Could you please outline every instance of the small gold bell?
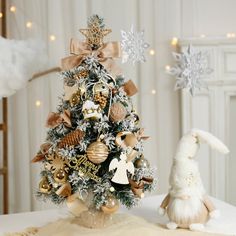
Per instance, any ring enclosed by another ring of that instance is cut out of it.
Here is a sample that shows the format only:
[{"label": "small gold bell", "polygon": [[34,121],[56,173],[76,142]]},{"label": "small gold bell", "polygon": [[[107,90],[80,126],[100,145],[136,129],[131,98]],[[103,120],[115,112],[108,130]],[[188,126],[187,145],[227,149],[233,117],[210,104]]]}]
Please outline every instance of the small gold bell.
[{"label": "small gold bell", "polygon": [[144,158],[143,154],[134,162],[134,166],[137,168],[148,168],[150,165],[147,159]]},{"label": "small gold bell", "polygon": [[67,180],[67,173],[64,171],[66,170],[60,169],[54,173],[54,177],[53,175],[55,181],[59,183],[65,183]]},{"label": "small gold bell", "polygon": [[41,193],[49,193],[52,187],[48,181],[47,177],[43,177],[39,184],[39,189]]}]

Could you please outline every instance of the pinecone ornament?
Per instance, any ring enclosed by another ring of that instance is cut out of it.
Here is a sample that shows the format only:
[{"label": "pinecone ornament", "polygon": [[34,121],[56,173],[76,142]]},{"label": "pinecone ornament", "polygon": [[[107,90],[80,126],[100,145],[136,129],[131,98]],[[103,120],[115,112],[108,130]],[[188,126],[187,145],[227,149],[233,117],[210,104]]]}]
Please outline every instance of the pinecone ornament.
[{"label": "pinecone ornament", "polygon": [[107,101],[107,96],[105,96],[101,94],[95,94],[94,97],[94,101],[99,104],[102,109],[104,109],[106,107]]},{"label": "pinecone ornament", "polygon": [[62,138],[58,145],[59,148],[65,148],[67,146],[73,146],[79,144],[82,139],[84,136],[84,132],[79,129],[78,129],[74,131],[73,131],[68,134],[63,137],[65,138]]}]

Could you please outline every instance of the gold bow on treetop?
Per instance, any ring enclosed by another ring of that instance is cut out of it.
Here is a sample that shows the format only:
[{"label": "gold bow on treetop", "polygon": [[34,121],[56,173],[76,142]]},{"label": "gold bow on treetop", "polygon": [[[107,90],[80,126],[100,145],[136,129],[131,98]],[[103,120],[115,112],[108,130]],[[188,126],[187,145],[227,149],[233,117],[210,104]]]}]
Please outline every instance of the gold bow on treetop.
[{"label": "gold bow on treetop", "polygon": [[99,62],[99,63],[103,65],[107,71],[111,73],[114,76],[120,75],[121,71],[119,67],[114,62],[113,58],[117,58],[121,56],[120,42],[111,42],[105,43],[100,47],[96,50],[92,50],[92,49],[88,43],[79,41],[75,39],[71,39],[70,46],[70,53],[74,55],[62,59],[62,69],[65,70],[69,70],[75,67],[80,65],[85,58],[89,56],[95,56]]}]

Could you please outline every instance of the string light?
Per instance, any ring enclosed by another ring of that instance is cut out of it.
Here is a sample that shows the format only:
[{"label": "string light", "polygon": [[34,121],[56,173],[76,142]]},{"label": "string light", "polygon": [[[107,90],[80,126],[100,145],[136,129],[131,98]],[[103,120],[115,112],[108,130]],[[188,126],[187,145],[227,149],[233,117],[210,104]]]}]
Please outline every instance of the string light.
[{"label": "string light", "polygon": [[28,28],[32,28],[33,23],[31,21],[27,21],[29,22],[26,22],[26,27]]},{"label": "string light", "polygon": [[40,100],[36,100],[35,105],[37,106],[35,107],[40,107],[41,105],[41,101]]},{"label": "string light", "polygon": [[154,89],[152,89],[151,92],[153,95],[156,94],[156,90]]},{"label": "string light", "polygon": [[3,16],[3,13],[1,11],[0,13],[0,18],[4,17]]},{"label": "string light", "polygon": [[235,38],[236,37],[235,33],[227,33],[226,37],[229,38]]},{"label": "string light", "polygon": [[174,46],[176,46],[178,43],[178,38],[177,37],[173,37],[171,41],[171,45]]},{"label": "string light", "polygon": [[166,65],[165,68],[166,71],[169,71],[171,67],[169,66],[171,65]]},{"label": "string light", "polygon": [[55,41],[56,39],[55,35],[50,35],[49,39],[51,40],[49,41]]},{"label": "string light", "polygon": [[15,11],[16,13],[16,7],[15,6],[11,6],[10,9],[10,11],[14,13]]},{"label": "string light", "polygon": [[153,56],[154,54],[155,56],[155,50],[154,49],[150,49],[149,54]]}]

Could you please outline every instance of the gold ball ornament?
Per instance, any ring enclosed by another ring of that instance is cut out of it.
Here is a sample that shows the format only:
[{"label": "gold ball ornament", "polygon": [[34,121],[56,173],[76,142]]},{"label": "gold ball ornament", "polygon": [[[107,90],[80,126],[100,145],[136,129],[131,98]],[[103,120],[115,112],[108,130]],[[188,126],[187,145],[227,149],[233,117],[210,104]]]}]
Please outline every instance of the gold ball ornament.
[{"label": "gold ball ornament", "polygon": [[116,212],[117,210],[118,212],[119,206],[119,202],[115,197],[111,196],[109,196],[106,201],[106,202],[101,208],[102,211],[107,214],[112,214]]},{"label": "gold ball ornament", "polygon": [[41,193],[50,193],[52,187],[48,181],[47,177],[43,177],[39,184],[39,189]]},{"label": "gold ball ornament", "polygon": [[96,164],[99,164],[103,162],[107,159],[109,152],[108,153],[108,148],[105,144],[98,140],[98,141],[91,143],[88,147],[86,151],[88,159],[92,162]]},{"label": "gold ball ornament", "polygon": [[116,122],[122,121],[125,117],[126,117],[127,113],[126,109],[122,103],[118,102],[117,103],[113,103],[111,106],[110,111],[110,117],[111,121]]},{"label": "gold ball ornament", "polygon": [[78,90],[76,93],[72,94],[71,98],[69,100],[71,107],[75,106],[75,105],[79,104],[80,100],[80,93]]},{"label": "gold ball ornament", "polygon": [[53,176],[55,181],[58,183],[65,183],[67,180],[67,176],[68,178],[67,174],[64,169],[60,169],[56,171]]},{"label": "gold ball ornament", "polygon": [[150,167],[150,165],[147,159],[146,160],[142,154],[136,161],[135,159],[134,166],[137,168],[146,168]]}]

